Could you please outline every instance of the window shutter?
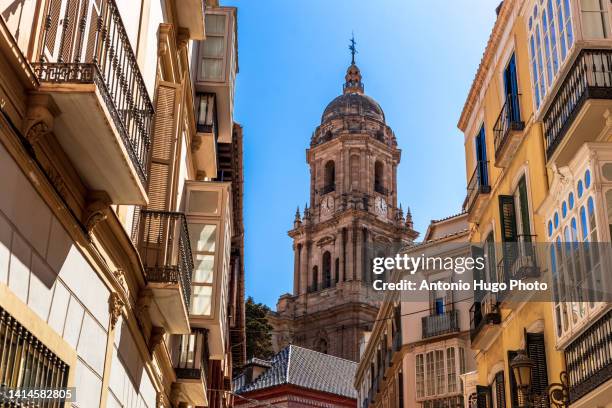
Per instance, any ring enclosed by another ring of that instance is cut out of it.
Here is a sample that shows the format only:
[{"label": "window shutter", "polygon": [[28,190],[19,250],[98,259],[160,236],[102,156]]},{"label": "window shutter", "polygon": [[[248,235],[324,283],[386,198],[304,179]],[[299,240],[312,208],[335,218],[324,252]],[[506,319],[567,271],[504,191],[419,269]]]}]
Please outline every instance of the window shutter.
[{"label": "window shutter", "polygon": [[[477,246],[471,246],[471,255],[473,260],[479,257],[484,257],[484,248]],[[473,273],[473,281],[477,281],[485,279],[485,271],[474,266]],[[475,302],[479,302],[483,297],[486,291],[480,289],[476,289],[474,295]]]},{"label": "window shutter", "polygon": [[[519,408],[519,402],[518,389],[514,375],[513,370],[509,367],[509,380],[511,396],[511,408]],[[508,361],[509,365],[512,359],[519,353],[513,350],[508,350]]]},{"label": "window shutter", "polygon": [[521,222],[522,232],[526,241],[530,243],[530,236],[531,234],[530,229],[530,225],[529,208],[527,190],[525,177],[523,176],[520,181],[518,187],[519,191],[519,195],[521,216]]},{"label": "window shutter", "polygon": [[505,372],[501,371],[496,374],[495,379],[495,388],[496,408],[506,408],[505,392],[504,373]]},{"label": "window shutter", "polygon": [[63,4],[66,0],[50,0],[48,8],[46,18],[48,18],[49,24],[49,28],[45,35],[45,45],[46,50],[50,55],[52,59],[55,54],[56,49],[56,45],[59,46],[58,41],[58,33],[60,18],[63,8]]},{"label": "window shutter", "polygon": [[514,201],[514,197],[509,195],[499,195],[500,218],[502,238],[502,242],[516,242],[517,237],[516,218]]},{"label": "window shutter", "polygon": [[477,401],[477,408],[488,408],[488,402],[490,394],[490,387],[477,385],[476,387]]},{"label": "window shutter", "polygon": [[157,88],[155,118],[152,138],[151,161],[148,191],[149,202],[148,209],[157,210],[172,210],[170,199],[172,193],[174,170],[173,166],[175,162],[174,158],[177,150],[176,142],[179,113],[179,97],[180,85],[161,81]]},{"label": "window shutter", "polygon": [[527,353],[530,359],[531,359],[535,362],[535,366],[532,372],[532,392],[536,395],[542,396],[546,398],[548,384],[547,369],[544,335],[543,333],[526,333],[526,337]]}]

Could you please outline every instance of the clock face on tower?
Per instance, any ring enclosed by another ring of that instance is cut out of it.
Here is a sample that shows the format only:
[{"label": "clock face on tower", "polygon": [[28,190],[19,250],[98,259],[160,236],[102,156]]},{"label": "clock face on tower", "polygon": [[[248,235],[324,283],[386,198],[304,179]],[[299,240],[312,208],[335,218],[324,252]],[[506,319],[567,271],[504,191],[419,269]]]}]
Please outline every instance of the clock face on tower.
[{"label": "clock face on tower", "polygon": [[334,198],[328,195],[328,196],[322,198],[321,201],[321,214],[324,215],[328,215],[332,213],[334,209],[335,204],[334,202]]},{"label": "clock face on tower", "polygon": [[377,214],[382,216],[386,216],[387,215],[388,207],[386,202],[384,198],[380,196],[378,196],[375,200],[374,209]]}]

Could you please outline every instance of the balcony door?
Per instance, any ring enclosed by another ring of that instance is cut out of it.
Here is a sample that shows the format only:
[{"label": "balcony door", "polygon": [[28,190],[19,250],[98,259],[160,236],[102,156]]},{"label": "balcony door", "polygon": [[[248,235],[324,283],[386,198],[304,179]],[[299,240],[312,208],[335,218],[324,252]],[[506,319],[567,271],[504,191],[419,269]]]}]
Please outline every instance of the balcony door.
[{"label": "balcony door", "polygon": [[504,71],[503,75],[506,103],[508,106],[508,116],[509,122],[513,123],[520,122],[520,109],[518,97],[518,92],[519,94],[517,76],[515,55],[512,54]]},{"label": "balcony door", "polygon": [[475,139],[477,164],[478,178],[479,183],[478,184],[479,187],[489,185],[488,178],[487,155],[485,134],[484,125],[483,125]]}]

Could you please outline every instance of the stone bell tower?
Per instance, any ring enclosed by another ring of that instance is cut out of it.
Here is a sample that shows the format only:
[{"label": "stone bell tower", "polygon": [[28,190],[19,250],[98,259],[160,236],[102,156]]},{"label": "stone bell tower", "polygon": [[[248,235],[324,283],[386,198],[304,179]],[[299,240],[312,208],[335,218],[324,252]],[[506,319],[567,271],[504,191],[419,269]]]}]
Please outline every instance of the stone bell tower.
[{"label": "stone bell tower", "polygon": [[359,342],[363,332],[371,330],[379,305],[370,297],[372,277],[371,268],[372,248],[377,244],[407,244],[419,235],[414,231],[410,211],[405,216],[397,201],[397,168],[401,156],[394,133],[385,121],[384,112],[376,101],[365,94],[361,74],[353,59],[347,70],[342,94],[330,102],[323,112],[321,123],[314,132],[305,156],[310,169],[310,201],[300,214],[299,207],[289,236],[293,239],[294,259],[294,277],[293,294],[285,294],[279,299],[276,312],[271,313],[269,319],[274,328],[273,346],[278,350],[290,343],[356,361],[359,357]]}]

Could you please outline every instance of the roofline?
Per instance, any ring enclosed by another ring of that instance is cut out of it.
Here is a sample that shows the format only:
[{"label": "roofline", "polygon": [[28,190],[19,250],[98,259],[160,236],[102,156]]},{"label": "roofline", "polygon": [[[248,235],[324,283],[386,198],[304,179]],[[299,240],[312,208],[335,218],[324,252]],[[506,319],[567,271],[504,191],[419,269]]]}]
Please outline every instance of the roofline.
[{"label": "roofline", "polygon": [[471,87],[463,107],[457,126],[464,133],[475,106],[477,95],[480,90],[481,85],[484,83],[487,71],[490,67],[496,48],[503,33],[504,28],[510,17],[512,8],[517,0],[504,0],[491,33]]}]

